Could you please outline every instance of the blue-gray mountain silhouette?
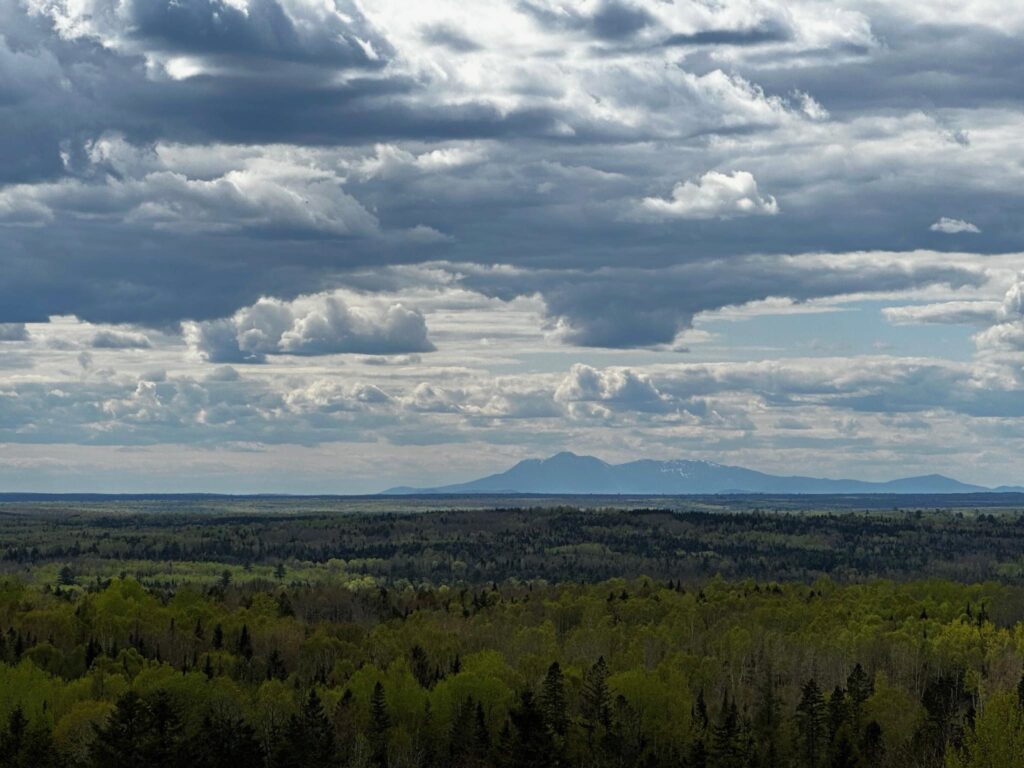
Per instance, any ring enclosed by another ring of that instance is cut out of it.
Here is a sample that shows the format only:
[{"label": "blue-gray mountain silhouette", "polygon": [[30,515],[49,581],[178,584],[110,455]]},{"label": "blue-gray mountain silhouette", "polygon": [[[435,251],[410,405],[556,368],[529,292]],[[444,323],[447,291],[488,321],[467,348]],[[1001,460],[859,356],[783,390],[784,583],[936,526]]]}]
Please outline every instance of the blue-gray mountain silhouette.
[{"label": "blue-gray mountain silhouette", "polygon": [[859,494],[868,493],[923,494],[975,493],[995,491],[1020,491],[1020,488],[1005,486],[995,489],[965,483],[937,474],[904,478],[883,482],[772,475],[744,468],[699,460],[641,460],[615,465],[593,457],[563,452],[549,458],[524,460],[505,472],[463,483],[431,488],[397,487],[384,492],[389,494],[609,494],[656,495],[750,493],[795,494]]}]

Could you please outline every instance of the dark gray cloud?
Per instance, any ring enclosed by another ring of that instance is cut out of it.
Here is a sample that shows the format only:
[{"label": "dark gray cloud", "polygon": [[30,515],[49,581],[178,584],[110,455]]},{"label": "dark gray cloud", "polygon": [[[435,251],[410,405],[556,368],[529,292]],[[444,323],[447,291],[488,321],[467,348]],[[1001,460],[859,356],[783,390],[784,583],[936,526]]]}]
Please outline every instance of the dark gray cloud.
[{"label": "dark gray cloud", "polygon": [[[163,52],[184,53],[240,58],[312,62],[345,68],[380,68],[393,52],[385,39],[368,24],[358,6],[351,2],[335,2],[331,12],[309,13],[297,23],[277,0],[250,0],[244,9],[221,0],[187,0],[171,3],[160,0],[133,0],[118,5],[118,25],[107,29],[101,20],[92,24],[92,33],[106,43],[142,44]],[[100,16],[110,13],[106,2],[100,0],[94,13]],[[302,9],[302,5],[292,5],[293,10]]]},{"label": "dark gray cloud", "polygon": [[421,33],[424,40],[432,44],[442,46],[456,52],[465,53],[480,50],[481,46],[452,24],[444,23],[437,23],[425,26]]},{"label": "dark gray cloud", "polygon": [[577,10],[563,6],[550,7],[542,3],[529,0],[519,0],[518,7],[531,16],[539,23],[548,27],[586,33],[602,40],[615,41],[630,37],[654,22],[652,15],[642,6],[620,0],[601,0],[585,11]]},{"label": "dark gray cloud", "polygon": [[485,294],[507,299],[522,295],[540,294],[543,298],[551,321],[561,326],[568,341],[578,345],[620,348],[672,343],[679,333],[691,326],[695,314],[780,296],[798,301],[841,295],[898,291],[936,284],[958,287],[982,285],[987,279],[980,270],[936,263],[917,265],[860,258],[829,264],[827,260],[805,263],[763,257],[723,262],[712,261],[655,270],[613,268],[591,271],[520,271],[467,269],[463,283]]},{"label": "dark gray cloud", "polygon": [[671,35],[664,40],[663,46],[747,46],[789,41],[793,35],[792,29],[778,20],[767,20],[758,26],[734,29],[711,29],[690,33],[678,33]]}]

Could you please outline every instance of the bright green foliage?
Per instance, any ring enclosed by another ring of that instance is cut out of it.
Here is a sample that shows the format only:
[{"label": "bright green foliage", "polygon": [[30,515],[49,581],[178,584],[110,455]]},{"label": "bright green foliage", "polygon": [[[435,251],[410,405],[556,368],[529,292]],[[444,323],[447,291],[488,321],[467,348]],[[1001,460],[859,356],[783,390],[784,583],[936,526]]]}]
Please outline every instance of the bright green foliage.
[{"label": "bright green foliage", "polygon": [[1019,588],[992,583],[969,585],[943,581],[841,585],[821,579],[813,584],[707,581],[681,588],[642,578],[589,585],[515,581],[465,588],[396,582],[386,588],[329,579],[313,583],[247,576],[239,569],[230,584],[146,586],[131,578],[98,583],[85,577],[64,592],[0,580],[0,768],[178,767],[405,766],[471,768],[529,765],[634,768],[878,768],[980,766],[1016,759],[1024,604]]}]

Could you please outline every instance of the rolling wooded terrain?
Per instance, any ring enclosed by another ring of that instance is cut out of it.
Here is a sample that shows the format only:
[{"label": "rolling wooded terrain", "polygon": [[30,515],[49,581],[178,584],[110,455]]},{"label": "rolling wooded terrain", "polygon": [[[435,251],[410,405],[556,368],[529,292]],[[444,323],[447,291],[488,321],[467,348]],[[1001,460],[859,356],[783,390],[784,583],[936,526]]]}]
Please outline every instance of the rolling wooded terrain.
[{"label": "rolling wooded terrain", "polygon": [[403,512],[271,509],[240,501],[215,510],[178,507],[169,513],[96,502],[62,510],[53,504],[7,504],[0,530],[0,765],[7,766],[532,766],[685,766],[719,768],[774,766],[1020,766],[1024,757],[1024,587],[1021,580],[1024,517],[1015,509],[736,511],[535,509]]}]

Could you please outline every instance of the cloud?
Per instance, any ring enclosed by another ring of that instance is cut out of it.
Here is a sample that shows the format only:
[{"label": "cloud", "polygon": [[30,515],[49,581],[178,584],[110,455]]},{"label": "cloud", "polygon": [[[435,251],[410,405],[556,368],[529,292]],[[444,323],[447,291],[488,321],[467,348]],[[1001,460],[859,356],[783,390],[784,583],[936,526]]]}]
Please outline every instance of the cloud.
[{"label": "cloud", "polygon": [[242,5],[218,0],[186,0],[170,3],[159,0],[131,0],[121,3],[110,0],[87,0],[71,3],[54,0],[27,0],[33,10],[50,18],[60,35],[67,39],[89,38],[115,50],[158,58],[174,73],[174,64],[182,65],[180,57],[211,57],[219,61],[252,57],[291,62],[316,62],[338,67],[366,68],[379,66],[383,56],[391,53],[388,44],[367,22],[356,4],[347,0],[336,0],[329,5],[291,0],[250,0]]},{"label": "cloud", "polygon": [[332,236],[367,235],[377,232],[377,219],[342,189],[342,180],[332,171],[318,167],[314,157],[283,153],[276,156],[229,148],[212,148],[188,151],[172,145],[134,146],[115,134],[87,144],[89,167],[87,177],[32,185],[16,185],[0,189],[0,221],[19,223],[32,219],[33,212],[38,221],[50,221],[59,213],[81,218],[108,218],[126,223],[191,232],[224,232],[244,230],[268,233],[313,234]]},{"label": "cloud", "polygon": [[938,232],[946,234],[954,234],[965,233],[980,234],[981,230],[973,223],[960,219],[946,217],[942,217],[928,228],[934,232]]},{"label": "cloud", "polygon": [[775,215],[780,211],[774,197],[769,195],[762,197],[758,190],[757,182],[750,172],[738,171],[727,174],[711,171],[706,173],[697,180],[679,183],[674,187],[671,200],[653,197],[644,198],[641,205],[644,210],[665,218],[694,219],[727,218],[738,216]]},{"label": "cloud", "polygon": [[334,293],[300,297],[290,302],[265,297],[249,307],[244,307],[228,318],[201,322],[187,321],[181,325],[188,346],[209,362],[260,363],[269,355],[315,356],[346,353],[385,355],[433,351],[435,346],[428,340],[426,323],[422,314],[401,304],[369,301],[357,306]]},{"label": "cloud", "polygon": [[152,345],[148,337],[142,333],[108,330],[100,330],[91,338],[91,347],[99,349],[150,349]]},{"label": "cloud", "polygon": [[1009,354],[1008,363],[1019,365],[1024,362],[1019,353],[1024,351],[1024,274],[1007,289],[1002,303],[995,314],[991,326],[975,335],[974,340],[980,355],[1001,357]]},{"label": "cloud", "polygon": [[916,324],[944,324],[985,325],[992,323],[1000,316],[1001,305],[997,302],[975,301],[953,301],[942,303],[883,308],[882,312],[887,321],[897,325]]},{"label": "cloud", "polygon": [[19,341],[25,341],[29,339],[29,334],[24,323],[0,323],[0,342]]},{"label": "cloud", "polygon": [[672,343],[680,332],[690,327],[696,314],[775,297],[799,301],[834,296],[891,292],[930,285],[978,286],[988,279],[981,269],[951,264],[944,256],[910,258],[893,254],[847,254],[843,256],[753,257],[706,261],[652,270],[626,267],[589,270],[525,270],[512,267],[485,269],[468,265],[455,265],[462,285],[487,295],[505,299],[525,295],[541,295],[552,326],[566,342],[584,346],[627,348]]},{"label": "cloud", "polygon": [[453,24],[443,22],[424,25],[421,33],[424,40],[434,45],[442,46],[452,51],[460,53],[468,53],[480,50],[481,46],[470,38]]}]

